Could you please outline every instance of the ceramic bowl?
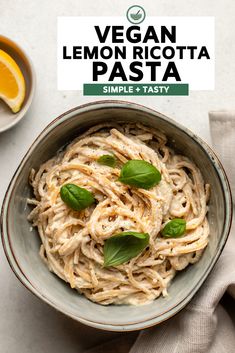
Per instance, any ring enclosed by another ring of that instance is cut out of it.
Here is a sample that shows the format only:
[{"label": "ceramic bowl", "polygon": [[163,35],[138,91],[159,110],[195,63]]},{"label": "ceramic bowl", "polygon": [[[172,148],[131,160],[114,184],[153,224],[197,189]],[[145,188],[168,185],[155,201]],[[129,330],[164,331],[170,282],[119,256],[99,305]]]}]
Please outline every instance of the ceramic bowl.
[{"label": "ceramic bowl", "polygon": [[14,126],[24,117],[28,110],[32,102],[35,90],[35,84],[36,78],[34,70],[32,63],[30,59],[24,51],[14,42],[8,38],[4,36],[0,35],[0,49],[5,51],[7,53],[14,59],[20,68],[23,74],[25,80],[26,88],[26,92],[24,101],[21,108],[19,112],[13,113],[9,107],[5,103],[3,100],[0,100],[0,133],[9,129]]},{"label": "ceramic bowl", "polygon": [[[132,103],[117,101],[101,101],[84,105],[73,109],[65,113],[50,123],[34,142],[23,159],[12,179],[6,194],[2,210],[2,238],[5,252],[12,269],[21,282],[36,295],[48,304],[72,318],[85,324],[101,329],[117,331],[139,330],[159,323],[171,317],[182,309],[192,298],[206,279],[220,255],[228,236],[232,217],[231,195],[227,178],[221,164],[211,148],[197,136],[187,129],[174,121],[151,109]],[[54,155],[63,146],[90,126],[101,122],[124,121],[141,122],[151,127],[162,130],[168,137],[170,146],[186,155],[196,163],[202,172],[205,181],[211,185],[210,211],[208,215],[210,226],[210,242],[199,262],[179,273],[173,281],[169,289],[169,296],[165,298],[161,297],[150,304],[138,307],[134,306],[117,305],[103,306],[91,302],[52,273],[48,271],[38,254],[40,242],[36,229],[31,230],[31,224],[26,220],[30,210],[25,199],[33,195],[27,179],[31,168],[37,169],[39,165]]]}]

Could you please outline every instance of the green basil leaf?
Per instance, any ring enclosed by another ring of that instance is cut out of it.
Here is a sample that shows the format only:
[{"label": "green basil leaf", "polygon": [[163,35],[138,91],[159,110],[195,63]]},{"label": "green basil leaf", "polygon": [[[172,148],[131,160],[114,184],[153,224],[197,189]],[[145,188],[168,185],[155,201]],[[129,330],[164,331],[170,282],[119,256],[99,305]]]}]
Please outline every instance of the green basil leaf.
[{"label": "green basil leaf", "polygon": [[161,232],[161,234],[165,237],[169,238],[174,237],[178,237],[182,236],[185,232],[186,228],[186,221],[183,219],[177,219],[177,218],[170,221],[166,224]]},{"label": "green basil leaf", "polygon": [[124,165],[121,170],[120,176],[118,180],[123,183],[128,185],[133,186],[138,188],[149,189],[159,183],[161,179],[161,175],[157,168],[155,167],[151,164],[146,161],[142,160],[131,160],[124,164]]},{"label": "green basil leaf", "polygon": [[149,233],[141,233],[128,231],[124,232],[118,234],[111,237],[105,241],[104,250],[104,267],[115,266],[119,265],[126,262],[135,257],[140,253],[148,246],[149,242]]},{"label": "green basil leaf", "polygon": [[74,184],[70,183],[62,186],[60,190],[60,194],[61,198],[68,206],[74,210],[78,211],[82,210],[86,208],[95,202],[95,200],[91,192]]},{"label": "green basil leaf", "polygon": [[113,155],[103,155],[100,157],[99,158],[97,162],[102,165],[105,165],[111,167],[115,167],[117,161],[115,156]]}]

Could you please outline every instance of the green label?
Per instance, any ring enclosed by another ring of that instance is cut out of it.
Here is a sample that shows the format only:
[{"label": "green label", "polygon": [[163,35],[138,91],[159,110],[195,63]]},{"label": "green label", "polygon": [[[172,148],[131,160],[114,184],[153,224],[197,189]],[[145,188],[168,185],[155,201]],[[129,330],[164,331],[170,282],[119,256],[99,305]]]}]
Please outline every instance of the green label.
[{"label": "green label", "polygon": [[189,96],[189,84],[160,84],[154,83],[156,84],[84,84],[83,89],[83,94],[86,96],[137,96],[135,95],[142,96]]}]

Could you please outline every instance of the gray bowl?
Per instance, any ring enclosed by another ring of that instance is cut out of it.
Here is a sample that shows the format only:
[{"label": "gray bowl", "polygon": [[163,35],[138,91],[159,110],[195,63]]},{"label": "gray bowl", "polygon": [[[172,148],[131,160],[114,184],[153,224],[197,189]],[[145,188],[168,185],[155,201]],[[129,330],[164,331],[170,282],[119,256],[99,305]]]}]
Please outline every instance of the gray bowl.
[{"label": "gray bowl", "polygon": [[8,38],[4,36],[0,35],[0,49],[3,50],[11,56],[16,62],[19,66],[23,74],[25,81],[26,87],[26,91],[25,98],[20,111],[16,113],[12,113],[11,109],[7,106],[3,100],[0,100],[0,133],[9,129],[16,125],[26,114],[31,105],[34,96],[36,83],[36,77],[32,62],[25,52],[14,42]]},{"label": "gray bowl", "polygon": [[[88,104],[72,109],[51,122],[37,138],[26,154],[12,179],[6,194],[2,210],[2,238],[4,249],[12,270],[23,284],[41,299],[63,313],[80,322],[101,329],[117,331],[126,331],[142,329],[159,323],[169,318],[181,310],[192,298],[206,279],[220,255],[228,236],[231,223],[232,211],[231,195],[228,181],[222,166],[215,154],[201,139],[188,130],[172,120],[153,110],[137,104],[119,101],[101,101]],[[105,121],[139,121],[145,124],[163,131],[168,137],[169,143],[175,150],[180,151],[194,161],[202,171],[205,181],[211,184],[212,192],[210,202],[209,220],[211,232],[209,244],[199,262],[178,274],[169,289],[169,295],[166,299],[161,297],[150,304],[138,307],[132,306],[102,306],[91,302],[53,274],[48,271],[38,254],[40,241],[36,230],[30,231],[31,226],[27,220],[29,209],[25,200],[31,196],[31,189],[28,183],[28,175],[32,167],[37,169],[39,165],[51,157],[63,146],[90,126]]]}]

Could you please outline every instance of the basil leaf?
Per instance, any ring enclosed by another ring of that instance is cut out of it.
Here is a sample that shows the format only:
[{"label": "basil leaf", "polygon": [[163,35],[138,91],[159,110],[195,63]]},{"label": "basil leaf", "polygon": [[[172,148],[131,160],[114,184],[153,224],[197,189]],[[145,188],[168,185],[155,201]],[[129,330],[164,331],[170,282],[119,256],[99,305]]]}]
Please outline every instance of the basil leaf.
[{"label": "basil leaf", "polygon": [[124,232],[118,234],[111,237],[105,241],[104,250],[104,267],[115,266],[119,265],[126,262],[135,257],[140,253],[148,246],[149,242],[149,233],[141,233],[128,231]]},{"label": "basil leaf", "polygon": [[115,167],[117,161],[115,156],[113,155],[102,155],[97,161],[99,164],[104,165],[111,167]]},{"label": "basil leaf", "polygon": [[169,238],[174,237],[178,237],[182,236],[185,232],[186,228],[186,221],[183,219],[177,219],[177,218],[170,221],[166,224],[161,232],[161,234],[165,237]]},{"label": "basil leaf", "polygon": [[61,198],[68,206],[74,210],[78,211],[82,210],[86,208],[95,202],[95,200],[91,192],[74,184],[70,183],[62,186],[60,190],[60,194]]},{"label": "basil leaf", "polygon": [[121,170],[120,176],[118,180],[123,183],[132,186],[145,189],[149,189],[159,183],[161,179],[161,175],[157,168],[155,167],[151,164],[146,161],[142,160],[131,160],[124,164],[124,165]]}]

